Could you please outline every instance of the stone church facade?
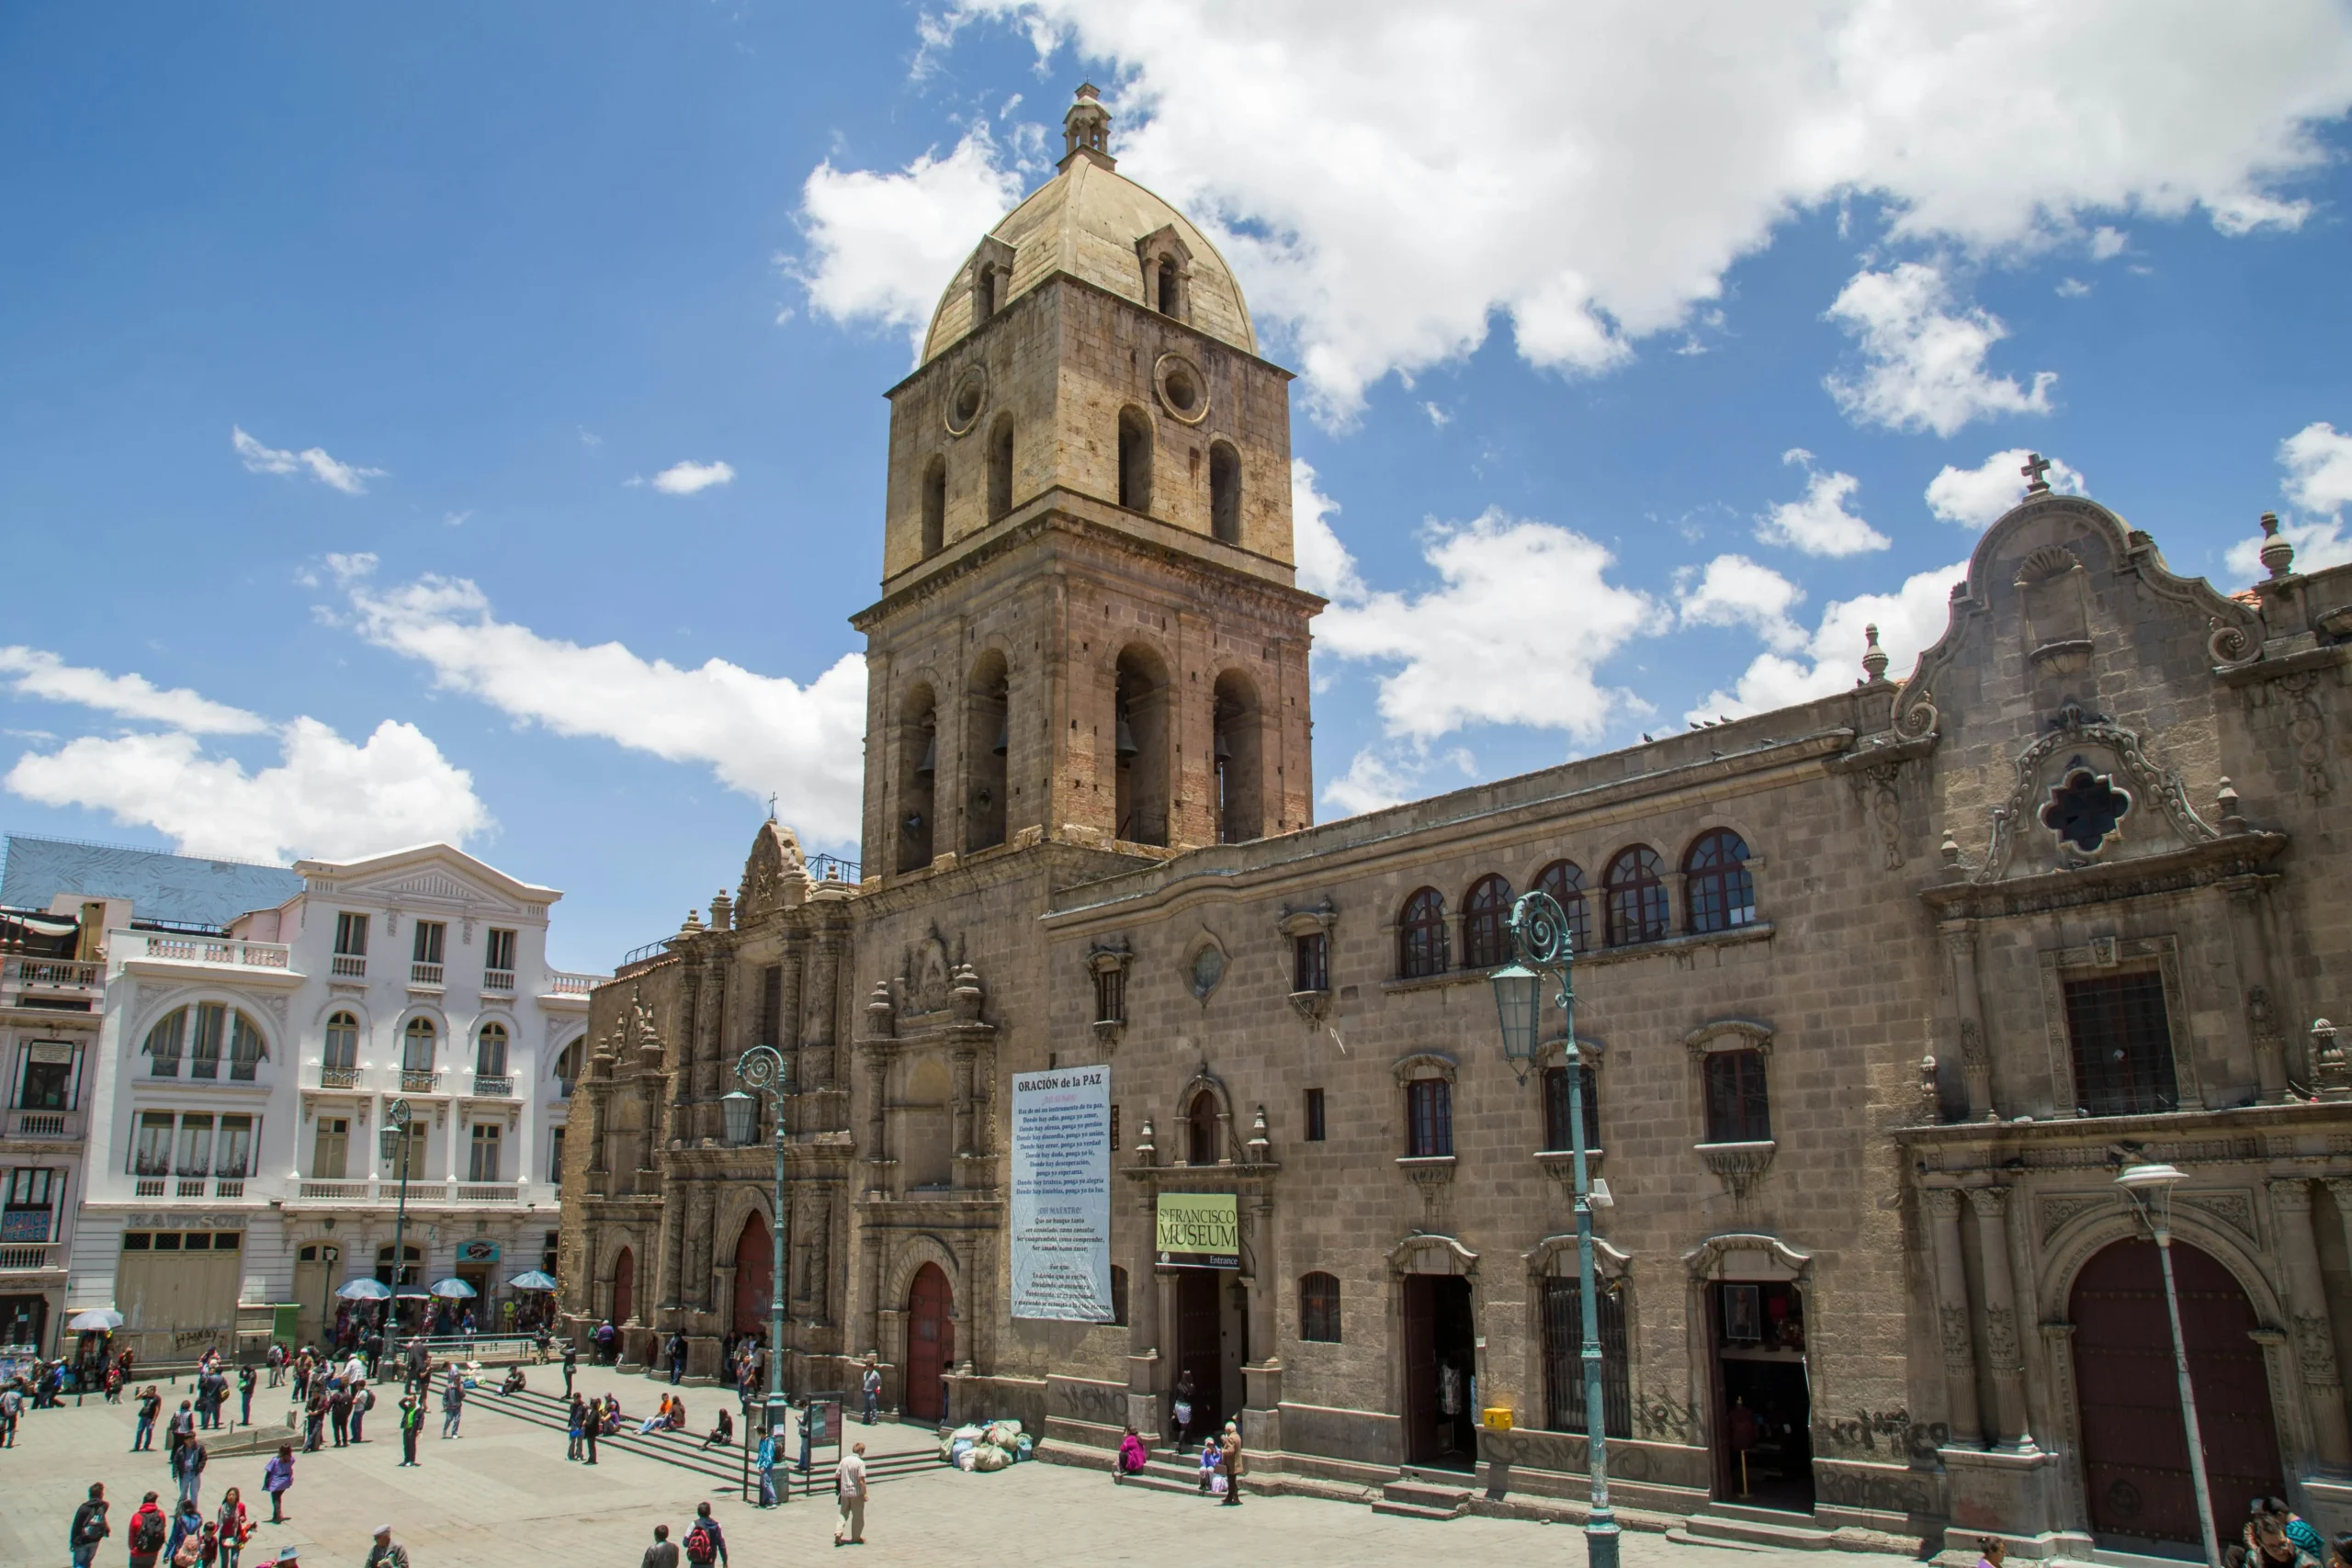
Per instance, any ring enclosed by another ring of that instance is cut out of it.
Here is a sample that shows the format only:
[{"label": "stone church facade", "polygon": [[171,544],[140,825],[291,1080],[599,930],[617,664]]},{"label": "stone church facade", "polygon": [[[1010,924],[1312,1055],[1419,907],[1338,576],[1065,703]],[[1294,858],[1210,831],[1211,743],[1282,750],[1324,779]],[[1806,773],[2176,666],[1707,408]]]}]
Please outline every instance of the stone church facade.
[{"label": "stone church facade", "polygon": [[[1453,1471],[1487,1507],[1569,1507],[1584,1492],[1573,1227],[1558,1041],[1524,1077],[1501,1057],[1489,985],[1510,897],[1540,886],[1569,908],[1597,1174],[1611,1470],[1630,1517],[1708,1525],[1760,1506],[1795,1540],[2007,1534],[2028,1556],[2196,1539],[2155,1251],[2112,1179],[2122,1164],[2169,1160],[2188,1172],[2172,1214],[2189,1352],[2222,1517],[2275,1492],[2330,1529],[2352,1529],[2352,1450],[2340,1368],[2352,1351],[2352,1071],[2325,1023],[2351,952],[2336,788],[2351,786],[2352,569],[2301,575],[2274,536],[2263,583],[2234,598],[2168,570],[2152,540],[2097,503],[2036,488],[1980,539],[1940,640],[1903,674],[1871,643],[1848,692],[1359,818],[1310,826],[1308,625],[1321,603],[1293,584],[1286,373],[1261,357],[1239,288],[1205,235],[1116,171],[1091,89],[1070,111],[1062,171],[984,239],[943,298],[920,367],[893,391],[881,598],[858,615],[870,668],[863,874],[831,874],[771,820],[731,890],[597,993],[565,1178],[560,1273],[581,1330],[611,1316],[633,1362],[682,1332],[699,1376],[767,1317],[772,1227],[785,1227],[789,1385],[844,1389],[873,1355],[889,1403],[921,1417],[1017,1414],[1065,1453],[1111,1447],[1125,1424],[1165,1437],[1180,1377],[1203,1420],[1238,1418],[1268,1484],[1344,1493]],[[1035,1322],[1007,1312],[1011,1075],[1094,1063],[1112,1073],[1114,1323]],[[752,1043],[786,1057],[787,1212],[771,1213],[772,1145],[728,1145],[718,1103]],[[1151,1218],[1159,1193],[1235,1193],[1243,1226],[1238,1268],[1160,1264]]]}]

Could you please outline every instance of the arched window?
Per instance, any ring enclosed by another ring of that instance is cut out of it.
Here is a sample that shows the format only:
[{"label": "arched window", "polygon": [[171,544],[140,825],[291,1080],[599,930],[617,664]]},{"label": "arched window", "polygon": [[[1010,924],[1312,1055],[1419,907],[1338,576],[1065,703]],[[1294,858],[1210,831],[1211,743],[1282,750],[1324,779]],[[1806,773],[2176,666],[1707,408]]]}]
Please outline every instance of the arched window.
[{"label": "arched window", "polygon": [[142,1047],[151,1057],[151,1074],[155,1077],[178,1077],[184,1048],[188,1009],[179,1008],[165,1015],[149,1032]]},{"label": "arched window", "polygon": [[1664,939],[1669,929],[1668,902],[1662,878],[1662,863],[1656,852],[1638,844],[1621,852],[1611,863],[1604,880],[1606,902],[1606,939],[1609,945],[1617,946]]},{"label": "arched window", "polygon": [[437,1043],[437,1029],[431,1019],[419,1016],[410,1019],[403,1032],[402,1068],[404,1073],[430,1073],[434,1070]]},{"label": "arched window", "polygon": [[1180,296],[1178,269],[1174,258],[1163,257],[1156,267],[1156,309],[1163,315],[1175,316],[1180,313]]},{"label": "arched window", "polygon": [[1212,442],[1210,452],[1211,516],[1212,536],[1226,543],[1239,544],[1241,534],[1241,465],[1237,449],[1227,442]]},{"label": "arched window", "polygon": [[479,1032],[476,1071],[478,1077],[503,1078],[507,1072],[508,1032],[503,1024],[493,1021],[483,1024]]},{"label": "arched window", "polygon": [[1214,690],[1213,759],[1220,841],[1229,843],[1251,840],[1264,833],[1260,710],[1256,686],[1243,671],[1231,670],[1218,676]]},{"label": "arched window", "polygon": [[339,1011],[330,1016],[326,1025],[322,1066],[329,1069],[348,1072],[356,1069],[358,1027],[356,1016],[347,1011]]},{"label": "arched window", "polygon": [[990,649],[976,663],[967,687],[967,711],[962,753],[967,780],[965,823],[965,848],[968,852],[994,847],[1005,842],[1008,818],[1009,682],[1003,654]]},{"label": "arched window", "polygon": [[1684,862],[1689,930],[1694,933],[1721,931],[1753,923],[1756,916],[1752,875],[1745,865],[1750,852],[1741,837],[1727,829],[1715,829],[1702,835],[1690,848]]},{"label": "arched window", "polygon": [[1491,968],[1506,963],[1510,958],[1508,922],[1512,896],[1509,883],[1498,874],[1487,874],[1473,885],[1464,903],[1464,965],[1467,968]]},{"label": "arched window", "polygon": [[586,1040],[584,1036],[572,1042],[555,1057],[553,1071],[560,1096],[567,1100],[572,1096],[583,1065],[582,1058]]},{"label": "arched window", "polygon": [[1709,1143],[1762,1142],[1770,1140],[1765,1056],[1754,1048],[1713,1051],[1704,1055],[1702,1066],[1706,1107],[1706,1135]]},{"label": "arched window", "polygon": [[1301,1278],[1299,1288],[1300,1315],[1299,1337],[1304,1341],[1331,1343],[1342,1341],[1340,1285],[1337,1278],[1328,1272],[1309,1272]]},{"label": "arched window", "polygon": [[1188,1164],[1193,1166],[1213,1166],[1219,1163],[1220,1150],[1217,1100],[1212,1091],[1204,1089],[1194,1096],[1188,1111]]},{"label": "arched window", "polygon": [[989,516],[992,519],[1005,516],[1012,508],[1013,455],[1013,422],[1010,412],[1000,414],[991,429],[988,451],[988,496]]},{"label": "arched window", "polygon": [[932,459],[923,475],[921,496],[922,557],[927,559],[944,547],[946,488],[946,465],[943,456]]},{"label": "arched window", "polygon": [[1407,898],[1398,927],[1398,976],[1403,978],[1418,978],[1442,975],[1448,967],[1447,939],[1442,897],[1434,888],[1423,887]]},{"label": "arched window", "polygon": [[1148,419],[1138,408],[1122,408],[1117,424],[1118,505],[1137,512],[1148,512],[1151,506],[1153,439]]},{"label": "arched window", "polygon": [[1451,1133],[1451,1081],[1443,1077],[1421,1077],[1406,1082],[1408,1136],[1407,1156],[1419,1158],[1451,1156],[1453,1153]]},{"label": "arched window", "polygon": [[1120,653],[1114,670],[1114,738],[1115,838],[1131,842],[1161,847],[1170,841],[1168,714],[1169,683],[1162,661],[1149,649],[1136,645]]},{"label": "arched window", "polygon": [[172,1010],[150,1029],[142,1046],[151,1058],[151,1077],[179,1077],[185,1055],[189,1077],[200,1080],[218,1079],[225,1044],[232,1081],[252,1081],[258,1063],[266,1058],[266,1047],[258,1026],[246,1014],[218,1002],[201,1002]]},{"label": "arched window", "polygon": [[1582,872],[1573,863],[1563,860],[1551,863],[1537,876],[1534,888],[1547,894],[1558,903],[1565,913],[1573,954],[1580,956],[1591,948],[1589,908]]},{"label": "arched window", "polygon": [[929,685],[918,685],[908,694],[898,736],[901,767],[898,871],[908,872],[926,867],[933,859],[935,783],[937,762],[936,703]]}]

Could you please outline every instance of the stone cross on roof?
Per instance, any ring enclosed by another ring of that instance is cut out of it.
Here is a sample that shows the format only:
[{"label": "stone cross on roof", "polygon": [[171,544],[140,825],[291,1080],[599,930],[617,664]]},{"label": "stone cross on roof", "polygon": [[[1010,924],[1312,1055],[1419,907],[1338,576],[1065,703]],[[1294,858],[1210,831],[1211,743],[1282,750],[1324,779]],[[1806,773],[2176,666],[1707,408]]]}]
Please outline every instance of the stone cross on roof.
[{"label": "stone cross on roof", "polygon": [[2032,452],[2019,472],[2029,479],[2027,493],[2048,491],[2051,488],[2044,477],[2045,471],[2052,466],[2052,462],[2037,452]]}]

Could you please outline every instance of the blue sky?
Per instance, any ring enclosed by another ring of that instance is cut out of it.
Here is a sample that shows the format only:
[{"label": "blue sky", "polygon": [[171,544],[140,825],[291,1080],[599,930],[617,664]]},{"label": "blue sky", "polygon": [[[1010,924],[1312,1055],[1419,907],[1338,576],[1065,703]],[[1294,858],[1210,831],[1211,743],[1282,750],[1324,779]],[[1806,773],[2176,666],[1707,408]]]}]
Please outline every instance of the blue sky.
[{"label": "blue sky", "polygon": [[769,791],[814,846],[853,853],[863,675],[846,619],[876,588],[887,389],[909,368],[910,328],[997,213],[1047,175],[1071,86],[1102,83],[1123,169],[1215,226],[1242,278],[1270,355],[1304,372],[1295,400],[1303,575],[1335,603],[1318,624],[1317,765],[1325,818],[1847,683],[1875,620],[1902,670],[1939,628],[1950,570],[2015,491],[2022,448],[2155,536],[2176,569],[2242,586],[2260,512],[2281,512],[2308,564],[2351,559],[2352,308],[2345,304],[2352,19],[2334,0],[2283,0],[2252,13],[2181,4],[1597,10],[1183,4],[797,7],[739,5],[350,8],[13,7],[0,17],[0,499],[11,588],[0,639],[0,826],[276,860],[445,837],[571,896],[555,924],[558,962],[600,968],[733,880]]}]

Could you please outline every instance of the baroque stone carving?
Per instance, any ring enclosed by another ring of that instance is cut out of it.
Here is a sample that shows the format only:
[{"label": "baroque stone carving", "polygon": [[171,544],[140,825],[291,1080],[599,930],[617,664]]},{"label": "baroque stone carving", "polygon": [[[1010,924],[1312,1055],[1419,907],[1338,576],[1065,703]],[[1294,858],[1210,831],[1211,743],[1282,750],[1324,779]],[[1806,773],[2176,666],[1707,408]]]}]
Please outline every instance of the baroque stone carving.
[{"label": "baroque stone carving", "polygon": [[1940,1306],[1939,1318],[1942,1349],[1947,1371],[1964,1376],[1973,1372],[1974,1365],[1973,1343],[1966,1307],[1958,1303]]},{"label": "baroque stone carving", "polygon": [[2014,1374],[2021,1371],[2022,1364],[2013,1307],[1996,1304],[1985,1307],[1984,1338],[1987,1363],[1996,1374]]},{"label": "baroque stone carving", "polygon": [[2324,764],[2326,757],[2324,716],[2315,696],[2320,676],[2315,671],[2280,678],[2278,684],[2290,700],[2287,727],[2303,773],[2303,789],[2315,800],[2324,797],[2333,787]]},{"label": "baroque stone carving", "polygon": [[2108,1195],[2094,1196],[2052,1196],[2041,1198],[2038,1202],[2041,1224],[2041,1238],[2045,1244],[2064,1225],[2086,1212],[2111,1207],[2116,1201]]},{"label": "baroque stone carving", "polygon": [[2217,839],[2218,831],[2195,813],[2177,773],[2159,771],[2145,755],[2139,734],[2070,705],[2053,720],[2053,728],[2021,752],[2015,761],[2015,782],[2007,800],[1995,810],[1992,845],[1973,881],[1981,884],[1997,881],[2006,874],[2016,847],[2018,830],[2029,818],[2029,805],[2040,791],[2042,765],[2052,754],[2073,747],[2099,746],[2113,754],[2141,799],[2154,800],[2184,843],[2200,843]]}]

